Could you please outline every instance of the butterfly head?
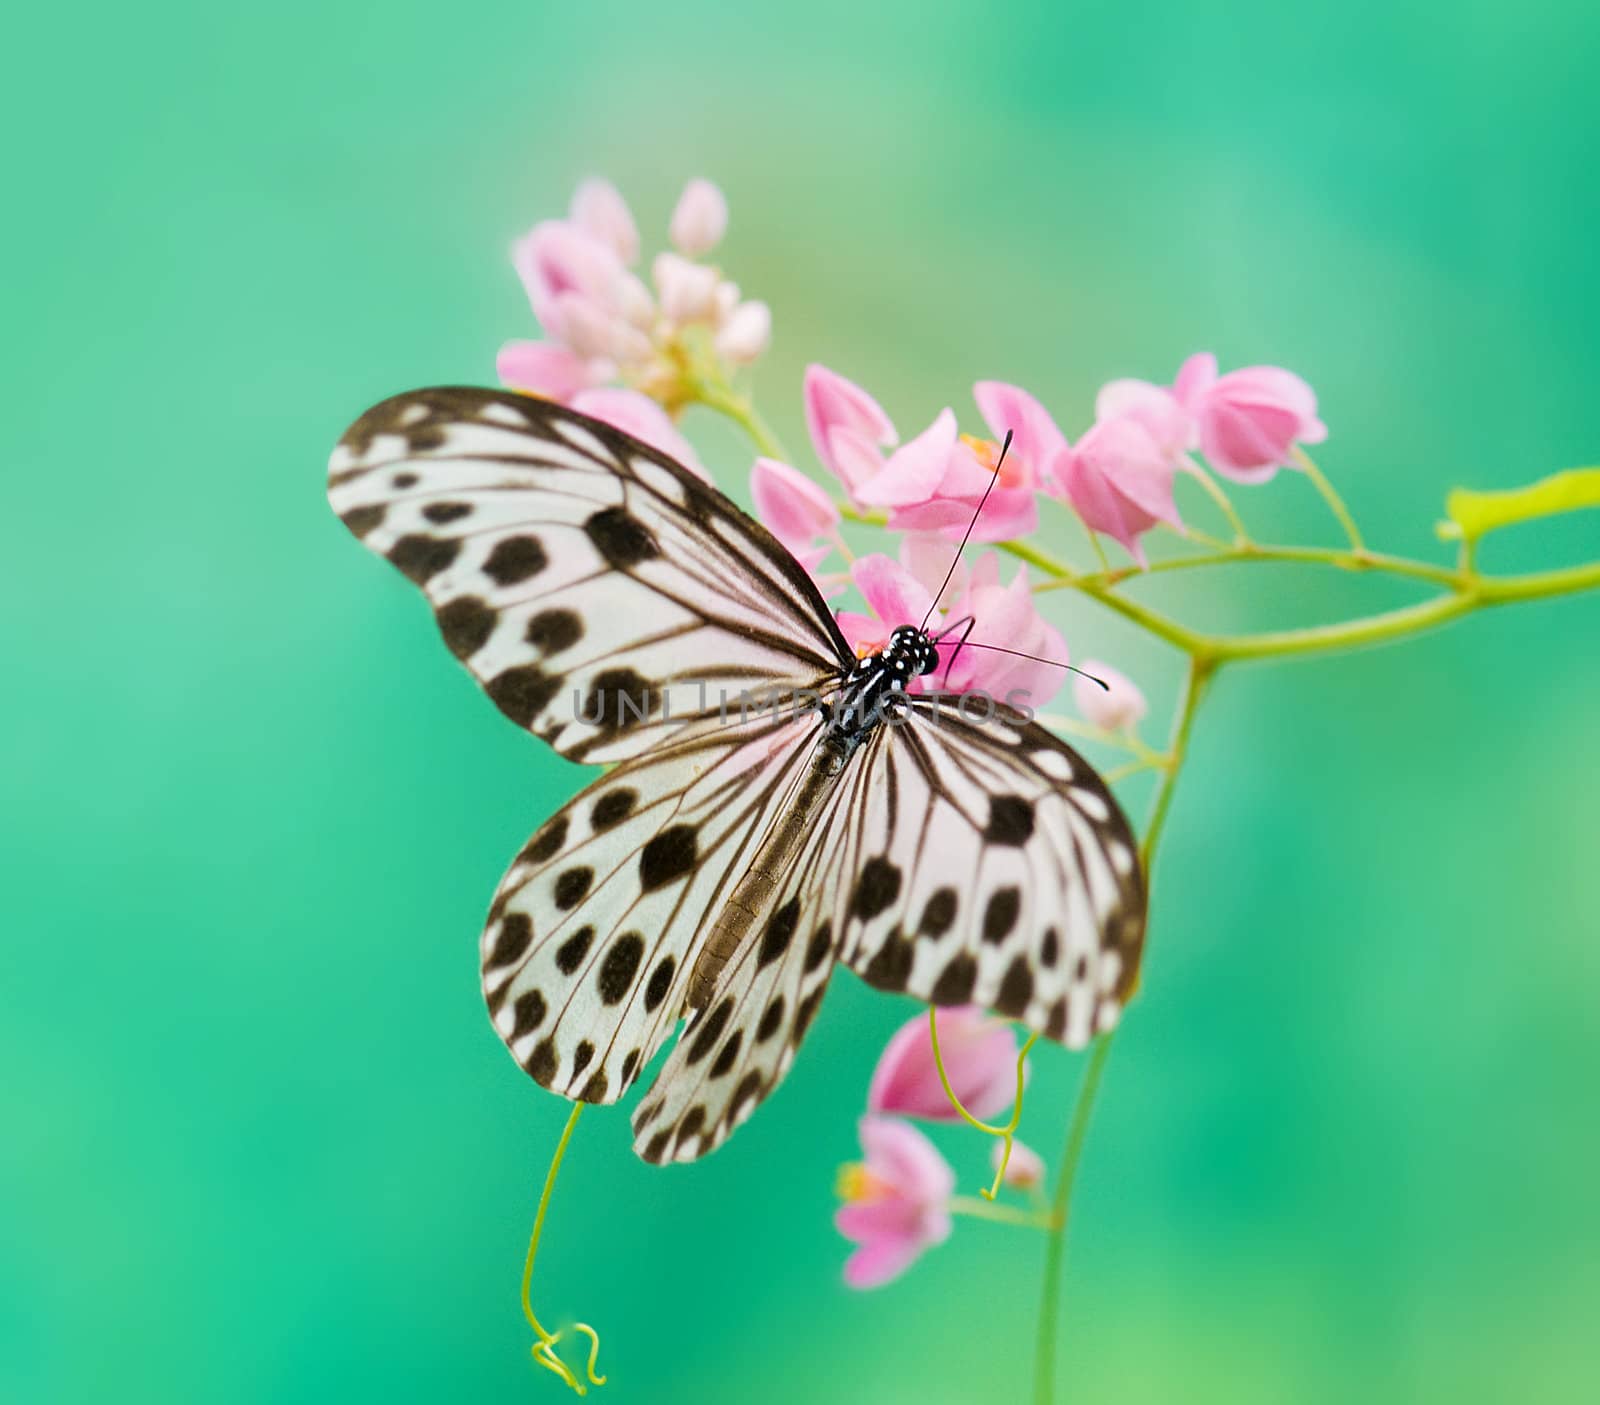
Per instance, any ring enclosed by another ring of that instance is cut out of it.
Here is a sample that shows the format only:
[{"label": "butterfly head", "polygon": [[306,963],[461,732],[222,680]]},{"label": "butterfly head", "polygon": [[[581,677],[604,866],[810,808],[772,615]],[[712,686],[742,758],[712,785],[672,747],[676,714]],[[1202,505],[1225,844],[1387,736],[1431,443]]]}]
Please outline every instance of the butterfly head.
[{"label": "butterfly head", "polygon": [[912,678],[933,672],[939,665],[937,649],[925,631],[917,626],[903,625],[893,631],[880,656],[882,665],[903,682],[909,682]]}]

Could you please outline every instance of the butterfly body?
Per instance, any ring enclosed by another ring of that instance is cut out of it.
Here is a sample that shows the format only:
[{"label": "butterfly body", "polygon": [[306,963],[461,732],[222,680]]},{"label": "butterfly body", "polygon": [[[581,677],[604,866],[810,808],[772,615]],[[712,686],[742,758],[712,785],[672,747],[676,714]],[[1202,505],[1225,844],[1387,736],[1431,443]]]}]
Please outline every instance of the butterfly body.
[{"label": "butterfly body", "polygon": [[[808,574],[763,528],[689,470],[602,422],[516,393],[447,387],[394,396],[351,425],[330,463],[329,499],[349,530],[425,592],[447,645],[506,716],[572,759],[609,768],[539,828],[508,868],[479,942],[484,996],[497,1034],[536,1082],[571,1099],[616,1102],[688,1016],[655,1082],[634,1113],[635,1149],[648,1161],[692,1160],[718,1145],[784,1077],[839,964],[874,986],[942,1005],[979,1003],[1074,1048],[1113,1024],[1136,982],[1146,900],[1132,834],[1112,795],[1078,753],[1024,715],[994,702],[976,723],[949,697],[910,688],[939,665],[937,644],[917,625],[899,627],[879,653],[857,660]],[[809,700],[806,706],[744,708],[741,700],[766,693]]]}]

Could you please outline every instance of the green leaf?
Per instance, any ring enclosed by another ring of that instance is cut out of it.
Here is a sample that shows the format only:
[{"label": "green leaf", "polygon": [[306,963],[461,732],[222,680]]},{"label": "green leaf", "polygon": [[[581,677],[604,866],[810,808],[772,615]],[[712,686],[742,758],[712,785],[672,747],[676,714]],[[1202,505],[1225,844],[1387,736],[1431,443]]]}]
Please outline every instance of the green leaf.
[{"label": "green leaf", "polygon": [[1446,510],[1449,520],[1436,524],[1439,537],[1446,539],[1462,539],[1474,543],[1493,529],[1589,507],[1600,507],[1600,466],[1561,471],[1525,487],[1495,492],[1479,492],[1457,488],[1447,495]]}]

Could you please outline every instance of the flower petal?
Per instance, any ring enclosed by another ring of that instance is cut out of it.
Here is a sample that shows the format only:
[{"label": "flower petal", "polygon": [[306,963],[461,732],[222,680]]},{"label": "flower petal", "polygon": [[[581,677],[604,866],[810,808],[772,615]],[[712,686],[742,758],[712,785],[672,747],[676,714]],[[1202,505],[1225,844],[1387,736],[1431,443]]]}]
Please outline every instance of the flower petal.
[{"label": "flower petal", "polygon": [[553,400],[564,402],[591,384],[590,363],[567,347],[558,343],[520,340],[505,343],[498,354],[496,362],[497,377],[503,384]]},{"label": "flower petal", "polygon": [[1124,674],[1102,661],[1089,659],[1082,664],[1083,671],[1104,681],[1109,687],[1103,688],[1091,679],[1076,674],[1073,679],[1074,699],[1080,713],[1092,724],[1110,731],[1118,731],[1133,726],[1147,714],[1147,704],[1141,690]]},{"label": "flower petal", "polygon": [[935,493],[945,474],[950,457],[958,445],[957,423],[953,412],[946,407],[927,429],[890,455],[875,475],[859,485],[855,493],[861,502],[875,506],[904,506],[923,503]]},{"label": "flower petal", "polygon": [[604,179],[590,178],[580,183],[574,194],[570,208],[571,221],[589,235],[611,248],[625,265],[632,265],[638,257],[639,239],[636,225],[626,201],[614,185]]},{"label": "flower petal", "polygon": [[[971,1114],[983,1120],[992,1117],[1009,1107],[1015,1095],[1018,1046],[1009,1023],[989,1016],[975,1006],[942,1009],[938,1016],[941,1056],[953,1091]],[[920,1014],[905,1023],[891,1038],[877,1064],[868,1092],[868,1110],[949,1122],[960,1119],[945,1093],[933,1055],[928,1019]]]},{"label": "flower petal", "polygon": [[929,611],[932,601],[930,591],[908,570],[895,560],[880,552],[857,558],[851,569],[852,580],[875,616],[891,627],[920,622]]},{"label": "flower petal", "polygon": [[823,488],[791,466],[769,458],[758,458],[751,472],[751,494],[758,518],[791,552],[798,554],[811,548],[817,537],[832,530],[839,521],[838,509]]},{"label": "flower petal", "polygon": [[[858,385],[825,367],[814,363],[807,368],[804,379],[804,399],[807,424],[814,449],[826,467],[848,485],[863,477],[862,451],[876,463],[883,456],[877,451],[895,444],[897,437],[892,422],[874,399]],[[836,436],[840,436],[839,444],[848,444],[855,461],[848,472],[837,460]]]},{"label": "flower petal", "polygon": [[1020,387],[997,381],[980,381],[974,387],[974,398],[989,428],[999,441],[1009,429],[1014,434],[1011,453],[1017,455],[1036,472],[1066,446],[1068,441],[1050,414],[1036,398]]},{"label": "flower petal", "polygon": [[572,408],[602,420],[667,455],[696,476],[709,483],[712,479],[688,441],[678,430],[662,407],[640,391],[620,388],[596,388],[583,391],[571,399]]},{"label": "flower petal", "polygon": [[721,241],[727,227],[728,211],[726,199],[720,188],[708,180],[697,178],[688,182],[673,212],[669,225],[669,237],[676,248],[689,258],[698,258],[709,252]]}]

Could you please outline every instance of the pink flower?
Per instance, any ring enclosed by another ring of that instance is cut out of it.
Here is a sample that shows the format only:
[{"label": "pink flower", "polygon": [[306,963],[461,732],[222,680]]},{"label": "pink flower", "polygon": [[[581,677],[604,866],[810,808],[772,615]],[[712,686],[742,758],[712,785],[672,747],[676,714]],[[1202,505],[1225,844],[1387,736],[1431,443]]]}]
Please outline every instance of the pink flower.
[{"label": "pink flower", "polygon": [[637,260],[639,251],[639,236],[631,211],[619,191],[608,181],[591,178],[582,182],[576,190],[570,208],[571,221],[589,235],[612,249],[624,265],[631,265]]},{"label": "pink flower", "polygon": [[[1032,1190],[1043,1185],[1045,1176],[1045,1164],[1038,1154],[1018,1139],[1013,1138],[1010,1156],[1007,1161],[1003,1184],[1017,1189]],[[1004,1141],[996,1138],[991,1155],[991,1166],[997,1171],[1005,1154]]]},{"label": "pink flower", "polygon": [[524,341],[506,342],[497,356],[496,369],[499,380],[505,385],[563,403],[596,382],[595,370],[589,362],[567,347],[554,342]]},{"label": "pink flower", "polygon": [[1074,698],[1079,711],[1090,723],[1109,731],[1119,731],[1133,726],[1147,714],[1147,703],[1140,689],[1121,672],[1098,660],[1089,660],[1082,665],[1084,671],[1104,681],[1109,687],[1104,689],[1091,679],[1078,674],[1073,677]]},{"label": "pink flower", "polygon": [[720,358],[736,366],[748,365],[759,359],[769,347],[771,336],[771,313],[767,304],[757,299],[736,304],[728,313],[714,339],[714,349]]},{"label": "pink flower", "polygon": [[899,442],[893,424],[880,406],[865,390],[825,367],[814,364],[807,368],[804,380],[804,397],[807,425],[818,459],[842,482],[853,497],[855,486],[875,474],[882,466],[883,450]]},{"label": "pink flower", "polygon": [[[1061,690],[1069,675],[1063,665],[1071,661],[1063,636],[1037,613],[1025,569],[1020,567],[1009,585],[1000,585],[998,556],[991,551],[975,563],[965,590],[947,613],[944,625],[952,640],[940,649],[943,668],[932,675],[940,686],[956,692],[982,692],[1015,708],[1029,710],[1044,706]],[[968,647],[960,646],[960,630],[951,631],[950,626],[969,616],[973,621]],[[985,644],[1014,652],[991,651]]]},{"label": "pink flower", "polygon": [[[806,374],[806,417],[817,456],[841,481],[857,506],[887,508],[890,530],[942,534],[957,539],[971,526],[974,541],[1000,541],[1027,534],[1037,526],[1037,465],[1047,451],[1049,436],[1066,443],[1041,407],[1016,388],[985,383],[979,387],[979,402],[997,436],[1017,427],[1017,440],[1001,464],[998,443],[960,434],[954,414],[945,408],[925,431],[902,446],[890,417],[864,389],[825,367],[813,365]],[[1020,427],[1002,422],[1017,403]],[[1025,418],[1020,402],[1035,412]],[[1018,452],[1025,441],[1031,454]],[[974,522],[980,501],[984,509]]]},{"label": "pink flower", "polygon": [[1181,529],[1182,524],[1173,499],[1174,468],[1169,456],[1143,423],[1131,416],[1098,421],[1072,448],[1055,461],[1054,482],[1088,526],[1117,540],[1142,567],[1148,561],[1138,538],[1161,521]]},{"label": "pink flower", "polygon": [[1215,376],[1215,361],[1206,354],[1199,354],[1184,361],[1171,388],[1136,379],[1113,380],[1102,387],[1096,398],[1096,420],[1103,421],[1125,418],[1134,420],[1147,430],[1162,452],[1175,466],[1198,444],[1197,430],[1190,406],[1198,384],[1207,378]]},{"label": "pink flower", "polygon": [[1284,369],[1270,366],[1248,367],[1217,377],[1215,358],[1208,355],[1190,360],[1200,362],[1185,391],[1186,404],[1198,423],[1199,444],[1206,457],[1219,473],[1244,484],[1270,481],[1279,467],[1291,464],[1295,443],[1316,444],[1327,438],[1327,427],[1318,419],[1315,393],[1302,378]]},{"label": "pink flower", "polygon": [[838,509],[822,487],[789,465],[769,458],[758,458],[751,472],[751,494],[758,518],[808,571],[813,571],[831,548],[833,535],[839,521]]},{"label": "pink flower", "polygon": [[710,252],[721,240],[726,230],[728,215],[727,202],[722,192],[715,184],[703,179],[694,179],[687,184],[672,215],[669,227],[669,236],[674,246],[689,258],[699,258]]},{"label": "pink flower", "polygon": [[835,1224],[841,1234],[858,1245],[845,1264],[844,1275],[847,1285],[862,1290],[883,1285],[905,1271],[925,1250],[943,1242],[952,1231],[949,1204],[955,1182],[953,1171],[925,1136],[907,1123],[888,1117],[867,1116],[861,1120],[859,1130],[865,1161],[842,1169],[838,1189],[845,1202],[836,1213]]},{"label": "pink flower", "polygon": [[597,388],[582,391],[570,399],[571,408],[604,421],[667,455],[708,483],[712,482],[711,476],[699,460],[688,440],[680,433],[665,410],[656,402],[639,391],[621,388]]},{"label": "pink flower", "polygon": [[[987,1015],[975,1005],[941,1010],[938,1015],[940,1053],[953,1091],[970,1114],[986,1120],[1009,1108],[1016,1096],[1018,1045],[1010,1023]],[[918,1014],[894,1033],[877,1064],[868,1091],[868,1111],[875,1114],[890,1113],[948,1122],[960,1120],[944,1090],[933,1055],[928,1018]]]},{"label": "pink flower", "polygon": [[[677,406],[684,398],[685,333],[691,326],[709,330],[716,355],[731,365],[745,365],[761,357],[770,339],[771,313],[763,302],[741,301],[738,286],[684,254],[709,250],[726,219],[726,201],[716,187],[705,181],[691,181],[675,213],[673,237],[684,253],[661,253],[653,262],[654,293],[631,269],[639,257],[639,235],[622,194],[606,181],[587,180],[578,187],[567,219],[542,221],[513,246],[513,262],[548,340],[507,342],[497,357],[497,373],[504,384],[609,418],[615,409],[619,426],[670,452],[697,472],[704,472],[668,420],[639,406],[643,391],[659,402]],[[598,398],[590,393],[619,379],[644,391],[611,389]]]},{"label": "pink flower", "polygon": [[[1000,585],[998,557],[990,552],[971,569],[963,589],[946,611],[928,617],[929,632],[945,636],[940,646],[941,668],[912,682],[910,690],[981,693],[1013,707],[1035,709],[1053,697],[1065,682],[1068,653],[1064,638],[1036,612],[1024,569],[1020,569],[1009,585]],[[840,611],[837,620],[850,645],[863,657],[882,648],[895,626],[923,623],[939,580],[931,576],[936,563],[920,542],[921,567],[930,573],[924,580],[904,563],[877,553],[856,560],[850,574],[871,613]],[[1000,649],[1035,655],[1051,663],[1020,657]],[[964,646],[960,639],[970,618],[971,628]],[[996,650],[971,646],[996,645]]]}]

